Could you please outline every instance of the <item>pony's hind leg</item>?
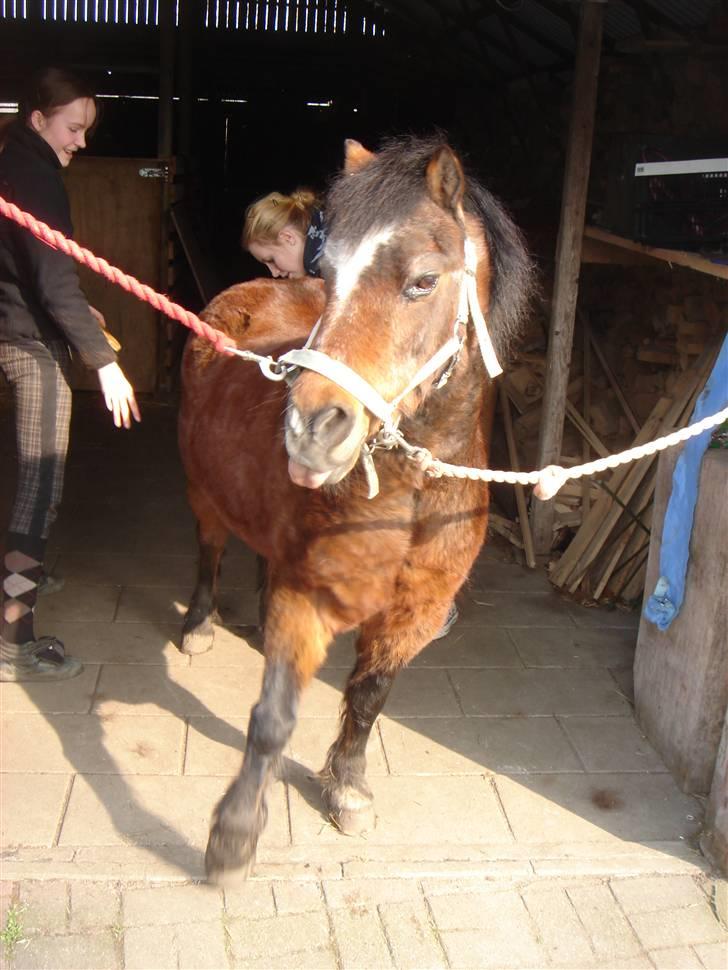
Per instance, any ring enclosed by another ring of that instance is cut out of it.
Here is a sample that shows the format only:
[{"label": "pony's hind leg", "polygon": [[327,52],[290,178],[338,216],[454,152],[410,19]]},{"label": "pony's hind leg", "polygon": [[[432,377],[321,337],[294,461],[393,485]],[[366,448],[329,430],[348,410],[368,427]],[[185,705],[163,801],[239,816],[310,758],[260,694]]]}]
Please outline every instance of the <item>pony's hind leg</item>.
[{"label": "pony's hind leg", "polygon": [[271,585],[265,632],[266,663],[261,694],[251,713],[244,758],[240,774],[215,809],[205,860],[209,881],[219,883],[246,875],[254,859],[257,842],[267,820],[266,789],[296,722],[300,693],[323,660],[331,635],[312,603],[303,594]]},{"label": "pony's hind leg", "polygon": [[360,655],[356,666],[349,679],[344,696],[340,734],[328,752],[325,765],[321,773],[324,799],[329,816],[341,831],[348,835],[359,835],[374,828],[375,820],[372,793],[366,780],[366,748],[372,727],[386,700],[394,679],[394,672],[384,673],[369,670],[369,659]]},{"label": "pony's hind leg", "polygon": [[364,624],[357,645],[358,659],[347,684],[343,702],[339,735],[329,750],[322,774],[324,800],[330,818],[345,835],[357,835],[372,829],[375,823],[373,797],[366,779],[366,747],[374,723],[383,707],[397,672],[425,646],[431,641],[442,626],[450,601],[420,603],[417,609],[400,607]]},{"label": "pony's hind leg", "polygon": [[217,582],[221,559],[229,533],[209,506],[193,499],[190,494],[190,502],[198,520],[197,532],[199,552],[197,580],[194,592],[184,620],[180,650],[186,654],[201,654],[211,649],[214,641],[214,632],[213,621],[217,617],[216,606]]}]

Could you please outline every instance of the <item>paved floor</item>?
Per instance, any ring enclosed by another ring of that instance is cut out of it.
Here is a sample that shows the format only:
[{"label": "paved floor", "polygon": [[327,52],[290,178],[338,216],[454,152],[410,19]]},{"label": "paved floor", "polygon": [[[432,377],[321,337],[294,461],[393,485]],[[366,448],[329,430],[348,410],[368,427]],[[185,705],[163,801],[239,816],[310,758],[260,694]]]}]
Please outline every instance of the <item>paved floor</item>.
[{"label": "paved floor", "polygon": [[[350,640],[338,642],[305,698],[279,783],[270,792],[270,815],[253,878],[232,892],[204,886],[203,855],[212,808],[239,767],[250,705],[257,699],[263,662],[255,629],[254,562],[242,545],[232,546],[223,566],[222,621],[212,653],[190,659],[177,651],[181,619],[193,585],[196,543],[176,451],[173,408],[147,403],[142,426],[129,433],[113,431],[107,416],[85,402],[77,409],[64,507],[52,537],[49,561],[67,586],[38,606],[38,633],[55,632],[87,664],[81,677],[62,685],[2,685],[2,924],[7,967],[64,970],[267,967],[360,968],[495,967],[726,968],[725,884],[715,879],[697,849],[702,804],[681,792],[635,724],[630,703],[630,675],[637,625],[635,614],[578,607],[553,592],[543,575],[514,565],[506,548],[486,547],[460,600],[461,620],[448,638],[429,647],[400,676],[369,744],[369,775],[376,799],[378,826],[366,839],[344,838],[327,822],[315,774],[336,731],[340,691],[354,657]],[[7,468],[11,434],[8,412],[0,413],[0,462]],[[0,506],[5,509],[12,484],[2,476]]]}]

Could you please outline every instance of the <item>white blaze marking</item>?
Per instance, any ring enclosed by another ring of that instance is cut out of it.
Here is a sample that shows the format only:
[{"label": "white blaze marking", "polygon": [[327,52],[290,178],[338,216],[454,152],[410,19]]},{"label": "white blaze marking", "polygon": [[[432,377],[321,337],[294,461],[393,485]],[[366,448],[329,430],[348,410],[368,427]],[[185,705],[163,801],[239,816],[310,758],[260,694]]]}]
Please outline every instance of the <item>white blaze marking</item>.
[{"label": "white blaze marking", "polygon": [[363,271],[371,264],[378,249],[388,241],[394,233],[394,228],[390,227],[373,234],[366,236],[353,252],[349,253],[329,252],[329,257],[333,262],[336,272],[336,280],[335,289],[337,300],[342,303],[350,296],[356,286]]}]

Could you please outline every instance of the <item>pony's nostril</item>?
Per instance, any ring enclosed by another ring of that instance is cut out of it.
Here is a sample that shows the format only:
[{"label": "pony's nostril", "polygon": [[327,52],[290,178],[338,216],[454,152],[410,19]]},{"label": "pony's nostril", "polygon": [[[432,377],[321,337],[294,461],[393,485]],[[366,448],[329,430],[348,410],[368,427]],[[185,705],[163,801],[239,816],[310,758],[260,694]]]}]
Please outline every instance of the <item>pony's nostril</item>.
[{"label": "pony's nostril", "polygon": [[341,407],[334,406],[318,412],[314,417],[311,426],[313,436],[316,440],[330,448],[334,447],[344,441],[352,429],[354,417]]}]

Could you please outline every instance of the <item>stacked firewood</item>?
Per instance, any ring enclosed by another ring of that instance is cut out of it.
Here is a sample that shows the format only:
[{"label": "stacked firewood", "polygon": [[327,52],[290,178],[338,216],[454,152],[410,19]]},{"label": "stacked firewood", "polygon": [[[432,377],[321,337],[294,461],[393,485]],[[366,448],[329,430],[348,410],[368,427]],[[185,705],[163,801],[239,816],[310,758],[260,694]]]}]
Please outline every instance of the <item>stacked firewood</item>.
[{"label": "stacked firewood", "polygon": [[[659,342],[651,338],[639,338],[636,348],[621,348],[629,366],[613,367],[584,313],[578,313],[578,324],[567,396],[563,445],[559,463],[566,467],[609,455],[639,445],[686,426],[718,352],[724,328],[719,320],[713,326],[688,322],[681,307],[673,309],[670,332]],[[648,552],[657,457],[652,455],[595,477],[568,482],[556,496],[550,578],[555,586],[583,600],[617,601],[631,605],[641,600]],[[528,469],[537,467],[537,449],[545,374],[546,350],[531,345],[522,353],[502,378],[500,407],[512,468]],[[535,562],[526,512],[526,501],[523,495],[515,516],[492,515],[490,528],[521,549],[529,566]],[[649,410],[644,407],[647,386],[654,388]],[[642,412],[632,407],[632,400],[640,401]],[[628,385],[624,375],[634,375]]]}]

